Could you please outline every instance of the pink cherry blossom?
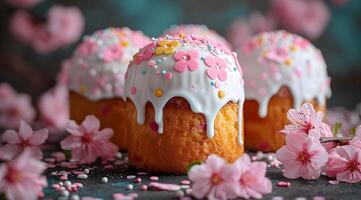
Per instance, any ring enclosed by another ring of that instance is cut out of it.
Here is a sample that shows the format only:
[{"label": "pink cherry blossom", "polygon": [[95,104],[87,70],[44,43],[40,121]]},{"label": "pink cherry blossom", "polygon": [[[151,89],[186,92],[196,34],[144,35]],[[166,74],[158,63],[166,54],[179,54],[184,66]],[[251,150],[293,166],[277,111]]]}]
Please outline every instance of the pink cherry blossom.
[{"label": "pink cherry blossom", "polygon": [[31,16],[28,12],[21,10],[17,10],[13,15],[10,20],[9,25],[9,29],[12,34],[17,40],[22,42],[26,44],[30,44],[34,38],[35,33],[38,28],[39,28],[39,24],[36,23],[36,21],[33,16]]},{"label": "pink cherry blossom", "polygon": [[136,193],[130,193],[126,195],[121,193],[115,193],[112,195],[114,200],[132,200],[137,198],[138,196],[138,194]]},{"label": "pink cherry blossom", "polygon": [[316,39],[322,34],[328,23],[330,18],[330,14],[327,5],[322,1],[318,0],[314,1],[300,0],[288,1],[290,0],[272,0],[272,13],[276,20],[279,21],[282,26],[289,31],[304,35],[312,39]]},{"label": "pink cherry blossom", "polygon": [[227,78],[227,73],[226,71],[227,65],[225,60],[219,57],[210,56],[206,56],[204,62],[205,60],[205,63],[208,68],[206,72],[209,77],[214,80],[218,79],[221,81],[225,81]]},{"label": "pink cherry blossom", "polygon": [[186,71],[186,70],[193,71],[197,70],[199,66],[198,60],[199,56],[198,52],[193,50],[188,50],[190,51],[179,51],[174,54],[174,59],[177,61],[174,67],[175,70],[180,73]]},{"label": "pink cherry blossom", "polygon": [[38,159],[42,159],[43,155],[40,146],[45,142],[48,137],[48,129],[42,129],[37,131],[33,131],[31,127],[23,121],[20,122],[19,132],[17,132],[14,130],[6,130],[2,136],[2,139],[6,144],[0,148],[0,158],[6,160],[12,159],[24,151],[29,152],[31,156]]},{"label": "pink cherry blossom", "polygon": [[356,183],[361,181],[361,149],[357,147],[350,145],[344,146],[339,146],[335,148],[330,152],[329,156],[329,160],[327,163],[325,173],[330,177],[335,177],[339,181],[350,183]]},{"label": "pink cherry blossom", "polygon": [[361,149],[361,125],[360,125],[356,127],[355,137],[350,141],[350,145],[354,146]]},{"label": "pink cherry blossom", "polygon": [[51,128],[55,128],[57,130],[61,130],[65,129],[66,126],[69,119],[68,91],[67,88],[63,85],[56,85],[55,88],[47,92],[41,96],[38,104],[41,122],[47,127]]},{"label": "pink cherry blossom", "polygon": [[58,5],[54,5],[49,9],[48,14],[47,29],[52,36],[58,40],[63,44],[67,44],[72,43],[78,40],[81,35],[84,28],[84,18],[80,10],[76,7],[69,7]]},{"label": "pink cherry blossom", "polygon": [[41,175],[46,168],[46,164],[33,158],[26,152],[17,157],[16,159],[0,165],[0,193],[4,193],[8,200],[33,200],[38,199],[38,194],[42,192],[43,188],[47,186],[47,182],[46,177]]},{"label": "pink cherry blossom", "polygon": [[188,174],[190,180],[193,181],[192,191],[192,195],[198,199],[206,198],[211,199],[228,199],[237,197],[238,182],[240,178],[240,174],[235,166],[227,166],[225,161],[221,158],[215,155],[210,155],[204,164],[198,165],[192,167]]},{"label": "pink cherry blossom", "polygon": [[7,83],[0,83],[0,104],[4,103],[10,100],[15,94],[15,92],[13,88]]},{"label": "pink cherry blossom", "polygon": [[20,94],[13,92],[7,91],[7,95],[5,100],[4,98],[0,105],[0,127],[7,128],[14,128],[19,126],[20,120],[23,120],[28,123],[32,123],[35,117],[35,111],[31,104],[31,100],[29,95],[24,94]]},{"label": "pink cherry blossom", "polygon": [[26,8],[29,8],[34,6],[38,4],[44,0],[7,0],[8,3],[14,6]]},{"label": "pink cherry blossom", "polygon": [[156,45],[153,41],[152,43],[150,43],[144,47],[136,54],[135,53],[134,60],[135,64],[137,64],[137,65],[144,61],[146,61],[151,58],[154,52],[154,47],[155,49]]},{"label": "pink cherry blossom", "polygon": [[301,177],[305,179],[316,179],[321,175],[322,167],[326,164],[328,157],[327,151],[323,147],[318,140],[315,139],[304,134],[286,134],[286,144],[282,147],[276,152],[276,156],[279,161],[283,163],[284,169],[283,175],[287,178],[291,179],[295,179]]},{"label": "pink cherry blossom", "polygon": [[287,113],[287,117],[291,124],[285,126],[285,127],[281,132],[285,133],[286,134],[300,134],[305,133],[317,139],[318,139],[326,133],[323,133],[323,132],[326,125],[323,125],[322,119],[324,114],[321,112],[316,112],[314,109],[312,104],[308,103],[304,103],[299,109],[290,109]]},{"label": "pink cherry blossom", "polygon": [[113,134],[113,130],[109,128],[99,130],[100,126],[100,121],[94,116],[90,115],[85,118],[81,125],[77,125],[75,121],[69,121],[68,123],[67,130],[71,135],[64,139],[61,143],[62,149],[67,150],[71,150],[72,158],[75,161],[82,163],[91,163],[95,161],[99,157],[106,159],[113,158],[118,151],[118,147],[109,141]]},{"label": "pink cherry blossom", "polygon": [[121,59],[121,58],[123,54],[123,50],[121,46],[117,44],[115,44],[106,48],[102,53],[101,58],[106,62],[110,62],[112,61]]},{"label": "pink cherry blossom", "polygon": [[239,172],[241,175],[240,180],[239,178],[238,196],[245,199],[254,198],[258,199],[261,198],[263,194],[267,194],[272,192],[272,184],[269,179],[265,177],[267,166],[267,164],[263,162],[251,162],[250,157],[246,154],[245,154],[236,161],[233,165],[238,168]]}]

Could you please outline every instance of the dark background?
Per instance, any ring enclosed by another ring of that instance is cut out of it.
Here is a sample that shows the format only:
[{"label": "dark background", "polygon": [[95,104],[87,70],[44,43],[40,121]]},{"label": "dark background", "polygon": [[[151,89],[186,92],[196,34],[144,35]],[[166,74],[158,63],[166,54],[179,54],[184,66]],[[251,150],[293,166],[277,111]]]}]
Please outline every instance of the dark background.
[{"label": "dark background", "polygon": [[[237,0],[186,0],[180,1],[172,0],[51,0],[45,0],[28,11],[41,20],[45,20],[47,11],[52,5],[59,4],[75,6],[80,8],[85,18],[85,28],[82,34],[90,34],[96,30],[112,26],[125,26],[143,31],[147,35],[155,37],[172,24],[189,23],[204,24],[225,36],[227,28],[239,16],[247,17],[253,11],[267,12],[271,4],[270,0],[251,0],[247,1]],[[356,103],[361,102],[361,0],[349,0],[342,6],[336,5],[331,1],[325,1],[331,15],[330,21],[323,34],[317,39],[312,41],[323,53],[327,63],[332,82],[333,95],[329,102],[330,107],[339,106],[354,107]],[[10,18],[18,8],[9,6],[4,0],[0,0],[0,82],[8,82],[19,91],[28,93],[35,99],[42,93],[55,84],[55,77],[60,68],[61,61],[70,56],[77,43],[75,43],[47,54],[39,54],[29,47],[15,40],[8,30],[8,23]]]}]

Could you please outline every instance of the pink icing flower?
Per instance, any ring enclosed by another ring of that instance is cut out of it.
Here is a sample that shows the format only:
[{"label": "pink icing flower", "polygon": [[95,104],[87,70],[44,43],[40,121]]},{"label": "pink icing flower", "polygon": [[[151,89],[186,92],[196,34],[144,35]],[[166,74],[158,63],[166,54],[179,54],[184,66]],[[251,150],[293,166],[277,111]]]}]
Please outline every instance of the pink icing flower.
[{"label": "pink icing flower", "polygon": [[263,194],[267,194],[272,192],[272,184],[269,179],[265,177],[266,172],[267,164],[263,162],[251,162],[250,157],[246,154],[245,154],[236,161],[233,165],[238,168],[239,172],[241,175],[240,180],[239,178],[238,196],[245,199],[254,198],[258,199],[261,198]]},{"label": "pink icing flower", "polygon": [[350,183],[356,183],[361,181],[361,149],[357,147],[350,145],[344,146],[339,146],[335,148],[330,152],[329,156],[329,160],[326,165],[326,171],[325,169],[326,174],[330,177],[335,177],[339,181]]},{"label": "pink icing flower", "polygon": [[63,44],[69,44],[74,42],[78,40],[81,35],[84,28],[84,18],[80,10],[76,7],[69,7],[58,5],[54,5],[49,9],[48,14],[47,29],[52,36],[58,40]]},{"label": "pink icing flower", "polygon": [[361,125],[360,125],[356,127],[355,137],[350,141],[350,145],[352,145],[361,149]]},{"label": "pink icing flower", "polygon": [[38,4],[44,0],[7,0],[8,3],[14,6],[26,8],[29,8],[34,6]]},{"label": "pink icing flower", "polygon": [[204,164],[198,165],[192,167],[188,174],[190,180],[193,181],[192,194],[198,199],[206,198],[211,199],[226,199],[235,198],[237,195],[238,183],[240,176],[236,167],[232,165],[228,167],[223,159],[215,155],[210,155]]},{"label": "pink icing flower", "polygon": [[316,112],[314,109],[312,104],[308,103],[304,103],[299,109],[290,109],[287,113],[287,117],[291,123],[291,124],[285,126],[285,127],[281,132],[285,133],[286,134],[300,134],[305,133],[317,139],[318,139],[322,136],[325,136],[326,133],[323,133],[324,128],[325,124],[324,126],[322,122],[323,116],[324,114],[321,112]]},{"label": "pink icing flower", "polygon": [[279,161],[283,163],[284,167],[283,175],[287,178],[291,179],[295,179],[301,177],[305,179],[316,179],[321,175],[322,167],[326,164],[328,157],[327,151],[323,147],[318,140],[317,140],[304,134],[286,134],[286,144],[282,147],[276,152],[276,156]]},{"label": "pink icing flower", "polygon": [[87,39],[85,39],[79,46],[77,50],[76,49],[76,54],[81,57],[85,57],[88,56],[94,52],[96,52],[98,49],[98,47],[96,43],[91,40]]},{"label": "pink icing flower", "polygon": [[137,198],[138,196],[138,194],[136,193],[130,193],[126,195],[121,193],[115,193],[112,195],[114,200],[132,200]]},{"label": "pink icing flower", "polygon": [[102,59],[106,62],[110,62],[112,61],[121,59],[121,58],[123,55],[123,50],[121,46],[117,44],[115,44],[106,48],[102,53]]},{"label": "pink icing flower", "polygon": [[42,129],[37,131],[33,131],[31,127],[22,120],[20,123],[19,131],[17,132],[14,130],[8,130],[3,134],[2,139],[6,144],[0,148],[0,158],[6,160],[12,159],[24,151],[29,152],[31,156],[38,159],[42,159],[43,155],[41,150],[40,145],[44,143],[48,137],[48,129]]},{"label": "pink icing flower", "polygon": [[31,100],[29,96],[25,94],[9,93],[8,92],[6,99],[2,99],[4,100],[0,103],[0,127],[7,128],[14,128],[18,126],[19,126],[20,120],[23,120],[28,123],[32,123],[35,117],[35,111],[31,104]]},{"label": "pink icing flower", "polygon": [[328,23],[330,18],[330,14],[328,9],[324,1],[316,1],[296,0],[292,1],[286,0],[273,0],[272,3],[272,14],[280,23],[283,26],[288,30],[296,33],[303,34],[310,38],[316,39],[321,35]]},{"label": "pink icing flower", "polygon": [[174,59],[177,61],[174,67],[174,69],[178,72],[183,72],[187,70],[194,71],[198,69],[199,68],[199,64],[197,58],[198,60],[199,56],[198,52],[193,50],[188,50],[190,51],[179,51],[174,54]]},{"label": "pink icing flower", "polygon": [[135,64],[137,64],[137,65],[144,61],[146,61],[151,58],[154,52],[154,48],[156,47],[156,44],[153,42],[149,44],[144,47],[136,54],[135,53],[134,60]]},{"label": "pink icing flower", "polygon": [[67,130],[71,135],[61,141],[61,145],[62,149],[67,150],[71,150],[72,159],[81,163],[91,163],[95,161],[99,157],[106,159],[113,158],[118,151],[118,147],[109,141],[113,134],[113,130],[109,128],[99,130],[100,126],[99,120],[94,116],[90,115],[85,118],[81,125],[77,125],[75,121],[69,121],[68,123]]},{"label": "pink icing flower", "polygon": [[43,188],[47,186],[47,182],[46,177],[41,175],[46,168],[46,164],[33,158],[26,153],[22,153],[24,154],[19,155],[16,159],[4,164],[0,165],[0,193],[4,193],[8,200],[23,200],[21,199],[33,200],[38,199],[38,193],[42,192]]},{"label": "pink icing flower", "polygon": [[55,88],[49,91],[41,96],[38,105],[40,114],[40,118],[43,124],[48,127],[53,128],[57,130],[64,130],[69,119],[68,91],[67,88],[63,85],[56,85]]},{"label": "pink icing flower", "polygon": [[225,60],[219,57],[209,56],[207,56],[204,61],[208,68],[206,72],[209,77],[214,80],[218,78],[220,81],[224,81],[227,79],[227,75],[226,68],[227,67],[226,62]]}]

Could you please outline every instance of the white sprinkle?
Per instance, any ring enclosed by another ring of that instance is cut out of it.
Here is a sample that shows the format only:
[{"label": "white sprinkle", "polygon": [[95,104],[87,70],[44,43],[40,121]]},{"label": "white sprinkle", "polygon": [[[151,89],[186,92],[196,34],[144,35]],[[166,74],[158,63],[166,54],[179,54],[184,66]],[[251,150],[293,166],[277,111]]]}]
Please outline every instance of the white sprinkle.
[{"label": "white sprinkle", "polygon": [[136,178],[136,176],[134,175],[130,175],[126,177],[128,180],[131,180]]},{"label": "white sprinkle", "polygon": [[65,187],[70,187],[72,185],[70,181],[65,181],[64,184]]},{"label": "white sprinkle", "polygon": [[59,182],[59,186],[63,186],[63,182]]},{"label": "white sprinkle", "polygon": [[77,195],[75,194],[71,196],[70,199],[71,200],[80,200],[80,197]]},{"label": "white sprinkle", "polygon": [[128,185],[127,186],[128,191],[129,190],[133,190],[133,186],[134,185],[130,184]]},{"label": "white sprinkle", "polygon": [[86,174],[88,174],[90,172],[89,169],[85,169],[84,172]]},{"label": "white sprinkle", "polygon": [[108,178],[106,177],[102,177],[101,182],[106,183],[108,182]]},{"label": "white sprinkle", "polygon": [[69,191],[65,190],[63,190],[62,192],[61,190],[61,195],[65,197],[68,197],[69,195]]},{"label": "white sprinkle", "polygon": [[181,185],[181,187],[180,185],[181,189],[189,189],[190,187],[190,185]]},{"label": "white sprinkle", "polygon": [[80,174],[76,177],[79,179],[87,179],[88,177],[88,175],[84,174]]},{"label": "white sprinkle", "polygon": [[303,197],[296,197],[295,200],[307,200],[307,198]]},{"label": "white sprinkle", "polygon": [[121,152],[117,152],[116,154],[116,158],[119,159],[121,159],[123,155],[122,154]]},{"label": "white sprinkle", "polygon": [[180,190],[178,191],[176,191],[176,196],[179,197],[179,198],[184,196],[184,192]]}]

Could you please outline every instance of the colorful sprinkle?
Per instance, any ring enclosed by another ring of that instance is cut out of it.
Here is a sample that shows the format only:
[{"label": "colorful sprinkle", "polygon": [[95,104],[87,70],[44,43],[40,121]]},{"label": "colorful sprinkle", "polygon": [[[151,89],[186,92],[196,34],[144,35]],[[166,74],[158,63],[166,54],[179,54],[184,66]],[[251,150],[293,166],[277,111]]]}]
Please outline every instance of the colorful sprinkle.
[{"label": "colorful sprinkle", "polygon": [[221,99],[225,96],[225,92],[222,90],[221,89],[218,93],[218,97]]},{"label": "colorful sprinkle", "polygon": [[158,88],[159,89],[154,90],[154,95],[157,97],[159,97],[163,96],[163,91],[162,90]]},{"label": "colorful sprinkle", "polygon": [[289,182],[283,181],[281,181],[277,183],[277,186],[280,187],[290,187],[291,185],[291,183]]},{"label": "colorful sprinkle", "polygon": [[131,87],[130,92],[132,95],[135,95],[137,90],[136,91],[136,87],[132,86],[134,87]]},{"label": "colorful sprinkle", "polygon": [[284,61],[284,64],[288,66],[291,66],[292,64],[292,60],[290,58],[286,58]]},{"label": "colorful sprinkle", "polygon": [[164,77],[168,80],[170,80],[172,78],[173,74],[170,72],[166,72],[164,75]]}]

